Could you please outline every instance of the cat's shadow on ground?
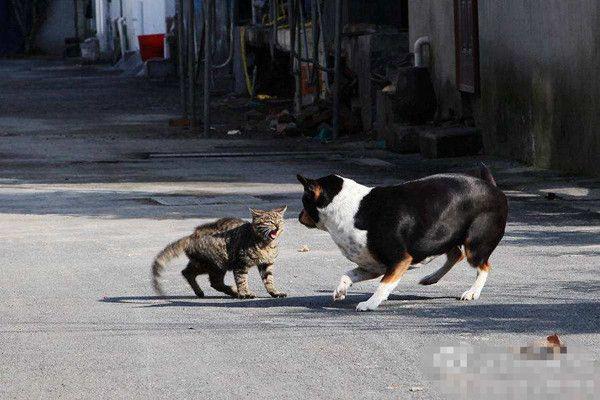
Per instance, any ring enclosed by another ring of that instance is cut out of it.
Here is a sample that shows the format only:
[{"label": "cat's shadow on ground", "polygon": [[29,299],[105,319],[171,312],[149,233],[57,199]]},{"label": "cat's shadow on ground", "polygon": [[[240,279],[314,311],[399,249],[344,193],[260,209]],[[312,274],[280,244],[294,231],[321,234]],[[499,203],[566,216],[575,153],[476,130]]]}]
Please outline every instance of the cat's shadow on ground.
[{"label": "cat's shadow on ground", "polygon": [[[157,295],[141,296],[102,297],[99,301],[106,303],[130,304],[145,308],[168,307],[204,307],[227,308],[268,308],[301,307],[313,310],[349,309],[353,310],[359,302],[364,301],[370,297],[371,293],[358,293],[348,294],[345,300],[334,302],[329,291],[316,291],[323,294],[308,296],[291,296],[283,298],[260,297],[253,299],[236,299],[226,296],[207,296],[203,298],[198,298],[194,296],[161,296]],[[440,299],[454,299],[454,297],[444,296],[431,296],[397,295],[392,294],[388,299],[392,301],[430,301]]]}]

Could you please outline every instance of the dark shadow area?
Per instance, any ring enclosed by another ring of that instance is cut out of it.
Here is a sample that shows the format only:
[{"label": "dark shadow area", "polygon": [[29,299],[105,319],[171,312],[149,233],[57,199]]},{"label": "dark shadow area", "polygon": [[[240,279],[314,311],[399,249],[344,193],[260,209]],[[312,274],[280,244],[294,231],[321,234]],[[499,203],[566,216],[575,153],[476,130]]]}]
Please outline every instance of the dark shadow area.
[{"label": "dark shadow area", "polygon": [[[600,315],[597,311],[600,306],[600,302],[587,301],[552,304],[484,304],[477,302],[459,302],[448,296],[433,296],[393,295],[374,312],[360,313],[354,310],[359,302],[367,299],[370,294],[350,294],[344,301],[334,302],[329,295],[300,296],[276,299],[270,298],[262,298],[250,300],[241,300],[222,297],[208,297],[200,300],[190,296],[134,296],[108,297],[98,301],[117,304],[133,304],[143,308],[182,307],[217,308],[254,308],[277,309],[277,316],[294,321],[303,319],[302,326],[308,328],[343,324],[347,329],[371,330],[406,329],[407,320],[412,328],[443,331],[472,332],[550,333],[571,334],[596,333],[600,332]],[[220,298],[224,301],[212,301]]]},{"label": "dark shadow area", "polygon": [[[205,307],[228,308],[263,308],[300,307],[327,312],[327,309],[354,309],[357,303],[367,299],[372,293],[353,293],[348,295],[344,301],[334,302],[330,295],[277,298],[267,297],[248,300],[234,299],[227,296],[207,296],[201,299],[194,296],[134,296],[106,297],[99,300],[99,302],[125,304],[136,304],[145,307],[153,308],[158,307]],[[392,294],[389,300],[398,301],[428,301],[440,299],[454,299],[454,297],[442,296],[434,296],[396,295]],[[212,302],[213,299],[225,299],[231,301],[223,302]]]}]

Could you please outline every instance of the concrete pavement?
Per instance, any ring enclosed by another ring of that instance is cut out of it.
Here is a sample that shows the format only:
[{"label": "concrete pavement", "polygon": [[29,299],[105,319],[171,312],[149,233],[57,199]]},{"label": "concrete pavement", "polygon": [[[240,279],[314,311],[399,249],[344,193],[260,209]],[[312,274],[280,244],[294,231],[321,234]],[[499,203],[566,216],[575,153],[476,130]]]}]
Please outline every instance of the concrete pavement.
[{"label": "concrete pavement", "polygon": [[[177,95],[173,85],[123,77],[107,69],[21,61],[0,63],[0,70],[9,77],[0,84],[0,249],[3,258],[0,286],[0,398],[269,398],[364,398],[441,399],[451,397],[447,389],[431,376],[434,349],[461,343],[485,350],[493,346],[522,346],[556,332],[585,362],[575,376],[583,378],[600,356],[600,277],[600,219],[595,212],[570,206],[565,194],[552,201],[539,194],[549,187],[544,174],[505,161],[486,159],[510,197],[510,218],[505,238],[492,257],[493,269],[480,301],[464,303],[454,299],[474,281],[474,271],[462,262],[437,284],[423,288],[417,281],[440,265],[441,259],[408,273],[390,298],[376,313],[356,313],[353,307],[373,292],[376,282],[354,285],[345,301],[333,303],[330,296],[342,273],[351,266],[325,233],[306,229],[297,222],[301,192],[295,173],[316,177],[336,172],[370,185],[397,182],[444,170],[468,170],[480,159],[425,161],[416,156],[399,156],[355,144],[321,147],[299,139],[286,140],[258,138],[199,140],[191,133],[166,127],[166,117],[175,116],[178,108],[167,103]],[[290,296],[282,300],[268,298],[255,271],[249,282],[260,298],[246,301],[225,298],[200,279],[208,298],[196,300],[180,275],[185,260],[179,260],[167,269],[163,281],[167,299],[156,298],[150,287],[150,264],[155,254],[170,241],[187,234],[198,224],[225,215],[248,217],[247,206],[272,207],[288,204],[287,222],[276,272],[277,285]],[[195,151],[213,153],[263,151],[263,156],[191,158],[147,157],[151,153]],[[543,373],[530,377],[530,387],[543,387],[553,368],[536,363]],[[326,151],[330,154],[273,155],[269,152],[297,148]],[[495,377],[496,387],[512,386]],[[236,121],[220,121],[222,131]],[[589,195],[598,182],[588,180]],[[305,244],[311,251],[296,251]]]}]

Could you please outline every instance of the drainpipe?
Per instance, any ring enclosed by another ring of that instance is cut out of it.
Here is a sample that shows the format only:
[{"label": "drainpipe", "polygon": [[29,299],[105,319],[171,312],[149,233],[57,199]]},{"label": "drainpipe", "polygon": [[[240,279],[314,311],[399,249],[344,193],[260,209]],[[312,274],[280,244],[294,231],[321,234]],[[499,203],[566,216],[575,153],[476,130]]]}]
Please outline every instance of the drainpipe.
[{"label": "drainpipe", "polygon": [[430,39],[427,35],[422,37],[420,37],[415,41],[413,50],[414,52],[414,67],[424,67],[423,47],[426,45],[430,46]]}]

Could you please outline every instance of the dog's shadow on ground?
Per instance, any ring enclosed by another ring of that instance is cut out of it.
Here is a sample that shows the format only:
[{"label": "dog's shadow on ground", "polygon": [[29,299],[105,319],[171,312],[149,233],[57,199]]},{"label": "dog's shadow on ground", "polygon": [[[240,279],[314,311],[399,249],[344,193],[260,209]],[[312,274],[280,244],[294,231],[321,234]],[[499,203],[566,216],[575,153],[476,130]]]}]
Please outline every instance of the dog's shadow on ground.
[{"label": "dog's shadow on ground", "polygon": [[[363,313],[355,313],[355,308],[358,303],[369,298],[371,293],[350,293],[345,300],[334,302],[329,292],[317,291],[315,295],[295,296],[284,298],[270,298],[264,297],[245,300],[234,299],[224,296],[210,296],[200,299],[193,296],[133,296],[105,297],[98,300],[103,303],[126,304],[141,308],[182,307],[196,307],[246,309],[272,309],[281,314],[289,315],[293,313],[305,319],[313,319],[314,323],[321,324],[332,319],[338,321],[342,317],[344,326],[352,326],[358,329],[404,329],[407,318],[416,329],[462,332],[513,332],[544,334],[555,332],[568,334],[597,333],[600,326],[600,319],[597,312],[600,302],[592,301],[552,303],[488,302],[457,302],[454,297],[440,296],[391,295],[388,301],[384,302],[380,308],[369,317],[365,318]],[[592,316],[587,318],[580,318],[581,315]],[[353,316],[363,315],[358,319]]]},{"label": "dog's shadow on ground", "polygon": [[[260,297],[253,299],[236,299],[226,296],[207,296],[200,298],[193,296],[162,296],[158,295],[142,296],[103,297],[99,301],[104,303],[133,304],[143,308],[182,307],[204,307],[227,308],[280,308],[289,307],[296,308],[300,307],[312,310],[320,310],[327,311],[333,309],[343,310],[348,309],[354,310],[358,303],[369,298],[370,293],[358,293],[348,294],[345,300],[334,302],[329,291],[317,291],[317,293],[327,293],[327,294],[308,296],[293,296],[282,298]],[[454,299],[454,297],[440,296],[390,295],[389,300],[398,301],[428,301],[440,299]]]}]

